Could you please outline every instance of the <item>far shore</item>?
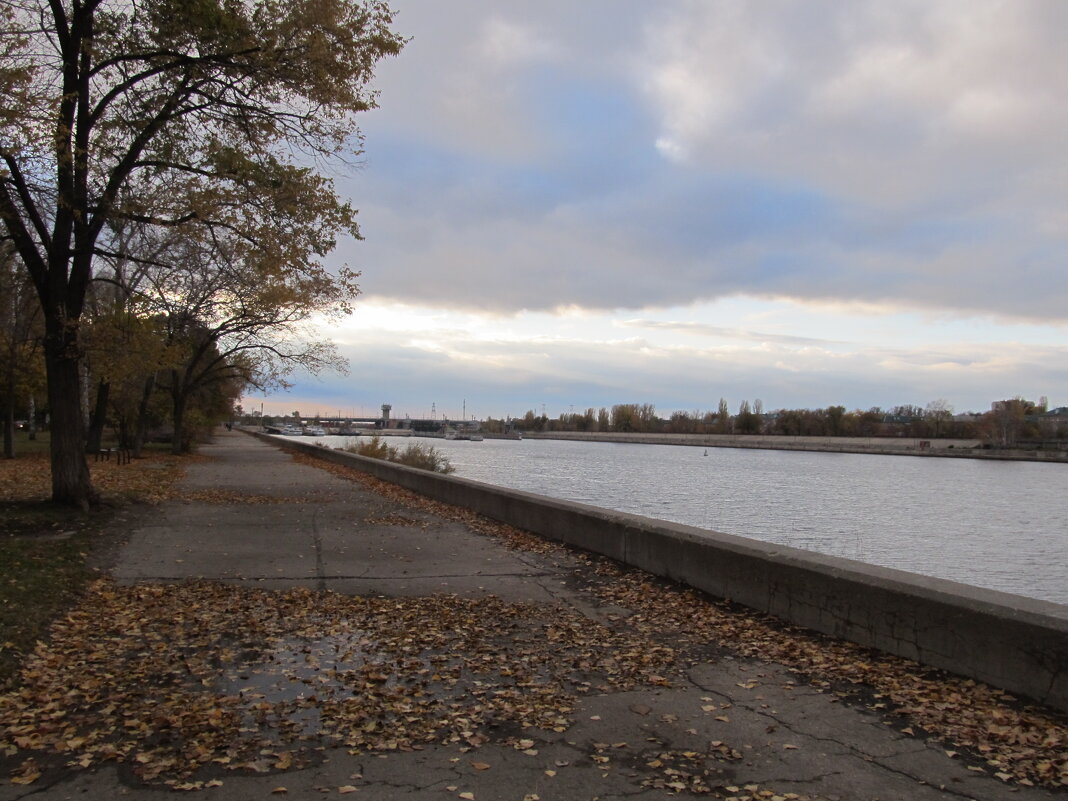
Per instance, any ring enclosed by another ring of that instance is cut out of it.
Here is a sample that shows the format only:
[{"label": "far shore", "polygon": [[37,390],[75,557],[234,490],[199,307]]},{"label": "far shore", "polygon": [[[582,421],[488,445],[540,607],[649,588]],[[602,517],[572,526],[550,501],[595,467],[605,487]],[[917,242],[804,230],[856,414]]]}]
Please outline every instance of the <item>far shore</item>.
[{"label": "far shore", "polygon": [[[484,439],[547,439],[577,441],[749,449],[780,450],[927,457],[1068,463],[1068,442],[1064,448],[995,448],[978,439],[891,437],[852,437],[649,433],[551,431],[505,435],[483,432]],[[360,429],[347,435],[354,436],[390,436],[443,438],[442,433],[414,431],[410,429]]]},{"label": "far shore", "polygon": [[626,443],[682,445],[697,447],[739,448],[913,456],[918,457],[966,458],[1020,461],[1068,462],[1068,450],[988,447],[979,439],[847,437],[761,435],[658,434],[654,433],[576,432],[554,431],[550,432],[524,432],[523,439],[548,439]]}]

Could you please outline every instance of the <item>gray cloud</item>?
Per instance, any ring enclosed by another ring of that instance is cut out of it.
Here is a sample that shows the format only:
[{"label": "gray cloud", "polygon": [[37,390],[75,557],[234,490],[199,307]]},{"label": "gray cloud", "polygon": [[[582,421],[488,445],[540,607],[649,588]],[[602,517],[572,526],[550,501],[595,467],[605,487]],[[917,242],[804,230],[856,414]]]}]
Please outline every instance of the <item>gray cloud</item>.
[{"label": "gray cloud", "polygon": [[1068,297],[1062,262],[1068,247],[1068,152],[1062,146],[1068,119],[1068,58],[1057,33],[1068,27],[1068,5],[1050,0],[941,0],[888,5],[878,2],[665,3],[523,4],[412,2],[400,2],[399,26],[416,36],[407,51],[382,69],[382,108],[367,119],[367,168],[343,184],[361,207],[366,242],[338,254],[364,270],[364,289],[374,297],[503,311],[576,305],[604,309],[672,305],[735,294],[891,302],[1036,319],[1063,320]]}]

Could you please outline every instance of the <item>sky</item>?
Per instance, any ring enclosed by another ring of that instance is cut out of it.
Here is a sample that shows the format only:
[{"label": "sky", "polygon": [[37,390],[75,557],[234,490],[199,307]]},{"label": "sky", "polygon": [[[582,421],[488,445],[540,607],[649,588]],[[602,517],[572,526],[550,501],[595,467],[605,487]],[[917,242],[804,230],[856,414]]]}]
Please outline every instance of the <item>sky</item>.
[{"label": "sky", "polygon": [[362,271],[360,297],[350,318],[322,329],[349,361],[349,374],[295,375],[291,389],[246,397],[244,407],[271,413],[370,415],[389,402],[395,417],[519,417],[529,409],[551,416],[621,403],[652,403],[665,418],[674,410],[702,411],[759,399],[766,410],[844,405],[851,410],[945,401],[957,412],[984,411],[996,400],[1018,396],[1068,406],[1068,89],[1068,4],[1062,0],[660,0],[508,0],[392,0],[396,29],[411,40],[399,56],[378,66],[378,108],[360,116],[363,152],[357,169],[333,173],[337,190],[358,208],[363,241],[340,241],[330,260]]}]

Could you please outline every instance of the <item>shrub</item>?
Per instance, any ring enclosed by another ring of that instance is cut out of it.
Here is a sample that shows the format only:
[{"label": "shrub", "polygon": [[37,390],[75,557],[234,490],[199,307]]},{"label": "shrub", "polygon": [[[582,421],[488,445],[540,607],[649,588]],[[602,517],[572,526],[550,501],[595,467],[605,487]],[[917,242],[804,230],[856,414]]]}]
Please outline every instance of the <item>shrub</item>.
[{"label": "shrub", "polygon": [[455,469],[444,455],[431,446],[418,443],[409,443],[403,451],[399,451],[397,447],[387,445],[381,437],[375,435],[369,440],[342,449],[348,452],[371,458],[383,459],[416,468],[444,474],[452,473]]},{"label": "shrub", "polygon": [[454,468],[446,457],[432,446],[415,443],[409,443],[406,448],[391,460],[408,466],[445,474],[454,472]]},{"label": "shrub", "polygon": [[366,442],[359,442],[355,445],[344,449],[365,457],[396,461],[397,449],[387,445],[381,437],[376,435]]}]

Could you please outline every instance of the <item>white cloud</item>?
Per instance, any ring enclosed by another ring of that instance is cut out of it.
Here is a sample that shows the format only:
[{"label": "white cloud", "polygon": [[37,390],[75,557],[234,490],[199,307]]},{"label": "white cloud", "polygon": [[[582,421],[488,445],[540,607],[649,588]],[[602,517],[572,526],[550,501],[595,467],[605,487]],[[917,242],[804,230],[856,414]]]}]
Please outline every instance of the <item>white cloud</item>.
[{"label": "white cloud", "polygon": [[778,1],[769,3],[687,2],[676,5],[674,15],[650,25],[645,65],[648,98],[660,117],[660,138],[701,164],[797,175],[837,193],[851,193],[897,205],[940,195],[964,170],[986,176],[988,192],[1011,193],[1026,172],[1052,160],[1060,170],[1068,159],[1062,144],[1068,113],[1061,91],[1068,80],[1068,53],[1048,26],[1063,30],[1068,26],[1068,5],[1050,0],[947,0],[886,3],[868,0],[847,3]]},{"label": "white cloud", "polygon": [[[325,377],[321,396],[327,405],[370,405],[390,401],[399,412],[415,415],[433,400],[440,406],[466,398],[472,414],[519,414],[545,401],[551,412],[634,401],[654,403],[661,410],[713,408],[722,396],[735,408],[742,398],[761,398],[767,408],[842,404],[854,409],[910,403],[922,405],[934,398],[945,398],[959,410],[984,410],[992,400],[1014,396],[1068,398],[1068,346],[1047,344],[1057,332],[1019,325],[1015,340],[975,319],[926,319],[889,309],[813,306],[739,298],[723,303],[666,309],[639,321],[623,313],[524,313],[507,317],[367,302],[337,334],[339,345],[352,361],[352,378]],[[807,330],[807,338],[788,333]]]},{"label": "white cloud", "polygon": [[559,54],[555,44],[540,31],[532,26],[495,16],[486,21],[482,27],[478,52],[495,65],[505,65],[550,59]]}]

